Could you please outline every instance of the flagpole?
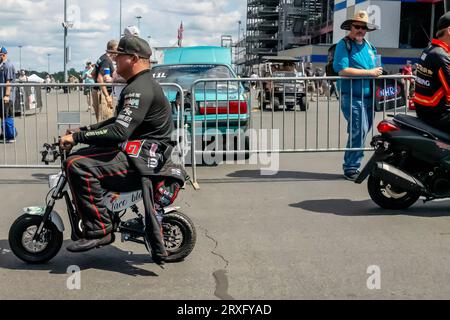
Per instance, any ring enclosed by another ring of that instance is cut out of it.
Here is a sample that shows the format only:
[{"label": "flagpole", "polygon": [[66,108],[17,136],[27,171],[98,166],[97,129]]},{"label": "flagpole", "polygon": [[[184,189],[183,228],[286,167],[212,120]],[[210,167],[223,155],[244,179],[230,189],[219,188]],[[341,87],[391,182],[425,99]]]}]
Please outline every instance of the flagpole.
[{"label": "flagpole", "polygon": [[184,30],[182,20],[179,28],[178,31],[178,47],[182,47],[183,32]]}]

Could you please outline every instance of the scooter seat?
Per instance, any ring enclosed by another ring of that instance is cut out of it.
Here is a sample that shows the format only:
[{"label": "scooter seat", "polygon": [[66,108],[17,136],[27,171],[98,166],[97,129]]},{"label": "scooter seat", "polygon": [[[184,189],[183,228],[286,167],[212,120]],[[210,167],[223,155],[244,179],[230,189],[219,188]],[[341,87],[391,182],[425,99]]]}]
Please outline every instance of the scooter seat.
[{"label": "scooter seat", "polygon": [[436,128],[431,126],[425,122],[416,117],[408,115],[402,114],[397,114],[394,118],[394,122],[404,125],[411,128],[428,134],[442,140],[449,141],[450,143],[450,134],[442,131]]}]

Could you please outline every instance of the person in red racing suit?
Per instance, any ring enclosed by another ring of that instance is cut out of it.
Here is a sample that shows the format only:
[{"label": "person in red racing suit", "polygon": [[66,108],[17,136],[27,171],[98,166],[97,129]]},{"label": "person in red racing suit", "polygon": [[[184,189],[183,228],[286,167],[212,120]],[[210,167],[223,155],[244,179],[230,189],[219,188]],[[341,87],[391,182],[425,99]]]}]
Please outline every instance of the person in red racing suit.
[{"label": "person in red racing suit", "polygon": [[432,40],[431,44],[422,52],[418,62],[414,97],[413,99],[418,117],[432,126],[450,133],[450,111],[447,109],[450,104],[450,12],[446,12],[438,21],[436,38]]},{"label": "person in red racing suit", "polygon": [[[135,190],[141,186],[142,171],[139,166],[149,170],[154,169],[163,158],[158,149],[162,144],[170,146],[172,133],[174,129],[170,105],[160,85],[154,80],[150,71],[150,62],[151,50],[147,42],[141,38],[125,36],[120,40],[117,51],[111,51],[117,63],[117,72],[127,80],[127,85],[122,91],[117,108],[117,116],[94,125],[82,128],[61,138],[60,144],[63,149],[69,150],[78,143],[88,144],[94,147],[83,148],[70,155],[64,164],[76,208],[84,224],[85,238],[74,242],[66,248],[72,252],[80,252],[111,243],[114,239],[111,233],[113,228],[111,218],[104,199],[105,190],[126,191]],[[168,254],[162,246],[157,254],[160,258]],[[134,160],[153,155],[152,159],[145,158],[141,159],[144,166]],[[150,150],[146,150],[147,145]]]}]

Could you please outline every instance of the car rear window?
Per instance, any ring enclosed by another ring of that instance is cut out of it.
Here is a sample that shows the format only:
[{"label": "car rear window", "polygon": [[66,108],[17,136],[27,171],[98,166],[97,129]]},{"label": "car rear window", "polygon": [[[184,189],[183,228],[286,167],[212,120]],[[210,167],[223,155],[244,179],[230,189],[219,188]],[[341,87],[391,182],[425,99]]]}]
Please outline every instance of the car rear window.
[{"label": "car rear window", "polygon": [[[165,83],[178,83],[183,89],[190,90],[194,81],[199,79],[226,78],[235,78],[235,77],[227,66],[219,65],[203,65],[199,64],[197,65],[178,65],[156,66],[151,69],[154,77],[158,82]],[[215,86],[215,83],[208,83],[208,86]]]}]

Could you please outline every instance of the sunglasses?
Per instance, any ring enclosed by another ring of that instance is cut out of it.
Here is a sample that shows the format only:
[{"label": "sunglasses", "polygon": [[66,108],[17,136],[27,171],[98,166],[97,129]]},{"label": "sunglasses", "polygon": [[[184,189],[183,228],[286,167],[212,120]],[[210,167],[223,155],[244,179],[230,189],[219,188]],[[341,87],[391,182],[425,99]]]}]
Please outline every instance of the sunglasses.
[{"label": "sunglasses", "polygon": [[364,30],[368,30],[367,26],[360,25],[356,25],[352,24],[353,27],[357,30],[363,29]]}]

